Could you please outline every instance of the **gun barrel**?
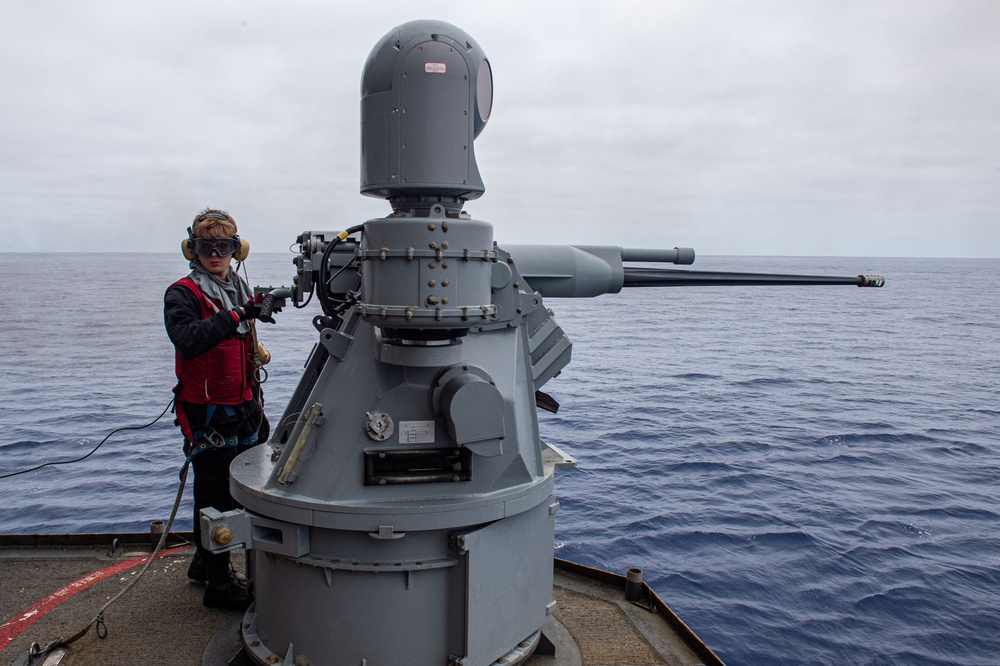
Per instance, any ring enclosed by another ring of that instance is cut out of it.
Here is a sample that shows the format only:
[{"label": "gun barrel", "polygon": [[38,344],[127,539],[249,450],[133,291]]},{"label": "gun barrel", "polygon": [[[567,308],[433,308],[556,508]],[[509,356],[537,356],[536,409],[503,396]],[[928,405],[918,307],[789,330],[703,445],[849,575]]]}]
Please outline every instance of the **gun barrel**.
[{"label": "gun barrel", "polygon": [[693,248],[680,248],[676,247],[671,249],[643,248],[620,248],[621,261],[660,263],[670,263],[678,265],[692,265],[695,260],[695,252]]},{"label": "gun barrel", "polygon": [[604,294],[618,293],[624,287],[796,285],[855,285],[861,287],[882,287],[885,279],[878,275],[861,275],[849,277],[701,271],[677,269],[625,266],[624,262],[670,263],[683,265],[694,263],[695,252],[689,248],[657,249],[638,249],[613,246],[533,245],[504,246],[524,279],[533,289],[546,297],[567,298],[592,297]]},{"label": "gun barrel", "polygon": [[808,285],[855,285],[859,287],[882,287],[885,281],[883,277],[878,275],[861,275],[848,277],[803,275],[720,272],[634,267],[624,267],[624,278],[623,287],[713,286],[785,286]]}]

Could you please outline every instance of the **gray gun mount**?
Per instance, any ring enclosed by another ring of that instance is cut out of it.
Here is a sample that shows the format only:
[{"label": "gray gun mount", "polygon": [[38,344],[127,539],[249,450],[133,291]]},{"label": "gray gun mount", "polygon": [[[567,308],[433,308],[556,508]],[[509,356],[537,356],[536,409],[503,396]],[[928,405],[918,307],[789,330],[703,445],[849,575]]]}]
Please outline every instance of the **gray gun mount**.
[{"label": "gray gun mount", "polygon": [[[625,287],[688,284],[881,284],[880,277],[829,278],[708,273],[627,265],[631,262],[692,264],[692,249],[637,250],[608,246],[499,245],[491,225],[462,212],[462,204],[484,190],[470,148],[488,118],[492,97],[488,63],[473,39],[445,22],[417,21],[392,30],[372,51],[363,80],[362,125],[364,147],[362,193],[387,198],[394,213],[340,232],[316,230],[301,233],[292,288],[261,288],[275,309],[288,297],[300,309],[316,298],[323,312],[312,319],[320,337],[269,443],[241,454],[231,466],[231,492],[245,510],[201,512],[205,546],[218,551],[245,545],[249,550],[256,599],[241,625],[245,655],[257,664],[472,666],[520,663],[546,641],[541,633],[556,607],[552,597],[554,522],[559,505],[554,493],[554,469],[574,466],[576,461],[540,438],[537,409],[558,410],[558,403],[540,390],[570,362],[572,345],[542,299],[616,293]],[[411,156],[410,112],[427,141]]]}]

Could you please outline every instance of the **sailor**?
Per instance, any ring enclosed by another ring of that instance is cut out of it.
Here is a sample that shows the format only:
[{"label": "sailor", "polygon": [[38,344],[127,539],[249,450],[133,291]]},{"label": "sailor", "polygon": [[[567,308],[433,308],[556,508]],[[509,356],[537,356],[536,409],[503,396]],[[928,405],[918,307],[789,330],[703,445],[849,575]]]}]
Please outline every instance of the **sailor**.
[{"label": "sailor", "polygon": [[263,396],[253,360],[256,312],[249,286],[231,267],[234,258],[241,262],[249,253],[249,242],[239,237],[235,220],[225,211],[207,208],[196,216],[181,249],[190,264],[191,272],[167,288],[164,301],[165,328],[176,352],[176,421],[183,433],[185,453],[193,466],[194,530],[196,550],[188,570],[189,579],[207,583],[203,598],[204,606],[243,610],[253,601],[243,577],[232,570],[228,553],[211,553],[202,546],[199,511],[209,506],[221,511],[239,508],[229,491],[229,465],[239,453],[267,439],[270,428],[263,411]]}]

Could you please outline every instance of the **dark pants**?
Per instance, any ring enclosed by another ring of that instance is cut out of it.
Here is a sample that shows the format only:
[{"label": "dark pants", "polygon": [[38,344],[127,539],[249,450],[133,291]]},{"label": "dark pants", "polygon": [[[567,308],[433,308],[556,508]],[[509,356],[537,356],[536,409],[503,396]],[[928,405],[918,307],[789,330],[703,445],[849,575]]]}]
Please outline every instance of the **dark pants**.
[{"label": "dark pants", "polygon": [[219,553],[212,553],[203,547],[201,537],[200,510],[210,506],[222,512],[242,507],[232,498],[229,489],[229,466],[238,454],[247,448],[228,448],[219,450],[210,449],[198,454],[191,459],[194,472],[193,496],[194,500],[194,536],[198,554],[204,563],[207,577],[209,583],[224,583],[228,580],[230,556],[229,552]]}]

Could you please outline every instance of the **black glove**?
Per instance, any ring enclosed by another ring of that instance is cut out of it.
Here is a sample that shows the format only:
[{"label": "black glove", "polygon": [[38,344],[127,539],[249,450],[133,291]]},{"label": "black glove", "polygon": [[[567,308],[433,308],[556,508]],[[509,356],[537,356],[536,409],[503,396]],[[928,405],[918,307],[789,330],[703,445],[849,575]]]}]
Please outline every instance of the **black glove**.
[{"label": "black glove", "polygon": [[251,319],[255,319],[257,315],[253,299],[249,299],[244,305],[237,309],[239,316],[241,322]]}]

